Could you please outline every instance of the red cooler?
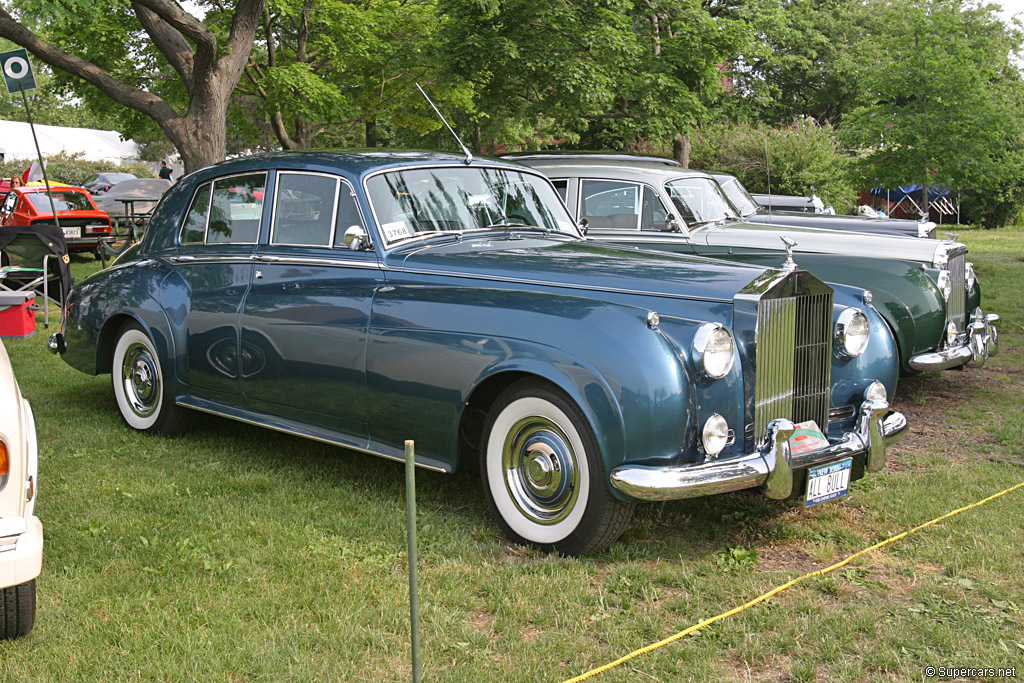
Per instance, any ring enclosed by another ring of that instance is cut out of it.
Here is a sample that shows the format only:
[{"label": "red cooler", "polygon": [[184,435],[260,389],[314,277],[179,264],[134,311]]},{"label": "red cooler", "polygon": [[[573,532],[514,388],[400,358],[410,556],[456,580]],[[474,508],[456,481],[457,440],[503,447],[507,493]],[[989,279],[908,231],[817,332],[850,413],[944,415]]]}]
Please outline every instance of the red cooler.
[{"label": "red cooler", "polygon": [[35,310],[33,308],[35,301],[35,291],[0,291],[0,337],[27,337],[33,335],[36,330]]}]

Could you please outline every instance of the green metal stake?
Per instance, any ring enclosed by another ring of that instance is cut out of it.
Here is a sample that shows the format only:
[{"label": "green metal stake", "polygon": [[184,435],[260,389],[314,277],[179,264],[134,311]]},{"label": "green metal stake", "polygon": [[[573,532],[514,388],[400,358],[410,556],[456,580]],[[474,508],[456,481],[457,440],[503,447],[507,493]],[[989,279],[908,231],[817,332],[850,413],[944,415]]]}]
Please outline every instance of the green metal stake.
[{"label": "green metal stake", "polygon": [[411,635],[413,678],[413,683],[420,683],[421,678],[419,615],[417,565],[416,509],[415,496],[415,467],[414,440],[405,440],[405,462],[407,503],[406,507],[408,548]]}]

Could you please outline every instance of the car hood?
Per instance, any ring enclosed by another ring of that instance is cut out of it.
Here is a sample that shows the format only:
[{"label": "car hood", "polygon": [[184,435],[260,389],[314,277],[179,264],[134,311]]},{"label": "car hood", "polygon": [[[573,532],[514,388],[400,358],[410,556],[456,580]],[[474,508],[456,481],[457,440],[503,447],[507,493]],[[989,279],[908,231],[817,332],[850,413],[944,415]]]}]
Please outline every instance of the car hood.
[{"label": "car hood", "polygon": [[934,262],[941,251],[952,243],[937,240],[898,235],[840,232],[824,229],[799,226],[776,226],[735,221],[728,222],[695,230],[691,236],[695,242],[717,247],[736,247],[782,251],[786,248],[780,237],[783,233],[797,241],[796,252],[823,253],[919,261],[930,265]]},{"label": "car hood", "polygon": [[450,275],[545,284],[583,289],[628,292],[654,296],[730,302],[736,293],[763,273],[765,269],[711,259],[613,246],[579,240],[559,241],[527,237],[519,239],[474,239],[445,244],[427,245],[391,254],[391,263],[409,271],[435,272]]},{"label": "car hood", "polygon": [[904,234],[914,237],[918,237],[918,222],[913,220],[876,218],[857,216],[843,216],[824,214],[813,214],[779,211],[768,212],[764,211],[747,218],[753,222],[768,223],[777,226],[795,226],[868,232],[887,232]]}]

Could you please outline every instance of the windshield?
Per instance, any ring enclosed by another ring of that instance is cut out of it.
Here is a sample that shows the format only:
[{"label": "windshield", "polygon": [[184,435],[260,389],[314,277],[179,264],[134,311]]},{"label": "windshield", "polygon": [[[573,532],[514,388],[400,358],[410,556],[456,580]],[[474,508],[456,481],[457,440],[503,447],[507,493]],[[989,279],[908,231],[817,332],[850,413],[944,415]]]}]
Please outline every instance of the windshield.
[{"label": "windshield", "polygon": [[[86,195],[80,192],[70,191],[58,191],[52,190],[53,206],[57,212],[66,211],[90,211],[95,209]],[[43,213],[51,213],[50,201],[45,191],[26,194],[36,211]]]},{"label": "windshield", "polygon": [[666,188],[675,206],[688,226],[695,226],[728,218],[737,218],[736,212],[729,204],[719,185],[712,178],[700,177],[689,177],[667,182]]},{"label": "windshield", "polygon": [[478,230],[525,227],[533,227],[579,237],[574,224],[555,191],[547,181],[536,175],[511,169],[468,167],[443,167],[405,169],[372,176],[366,183],[370,203],[387,243],[394,243],[420,234],[438,231],[455,234]]},{"label": "windshield", "polygon": [[732,204],[737,210],[741,216],[746,217],[752,215],[758,211],[759,206],[746,190],[744,186],[735,178],[719,179],[719,184],[727,197]]}]

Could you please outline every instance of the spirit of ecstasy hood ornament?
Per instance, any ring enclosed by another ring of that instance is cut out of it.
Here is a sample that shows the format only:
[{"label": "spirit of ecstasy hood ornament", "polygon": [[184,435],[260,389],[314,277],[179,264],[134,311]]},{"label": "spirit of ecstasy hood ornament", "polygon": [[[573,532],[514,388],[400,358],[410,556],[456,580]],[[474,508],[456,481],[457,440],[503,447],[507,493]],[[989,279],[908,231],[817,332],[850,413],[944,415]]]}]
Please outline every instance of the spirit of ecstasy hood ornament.
[{"label": "spirit of ecstasy hood ornament", "polygon": [[955,242],[960,234],[956,233],[946,232],[948,233],[945,233],[946,236],[950,241]]},{"label": "spirit of ecstasy hood ornament", "polygon": [[779,235],[784,244],[787,252],[787,258],[782,266],[782,270],[789,272],[795,271],[798,267],[793,258],[793,250],[797,243],[790,235]]}]

